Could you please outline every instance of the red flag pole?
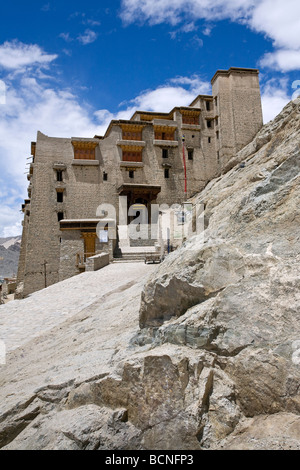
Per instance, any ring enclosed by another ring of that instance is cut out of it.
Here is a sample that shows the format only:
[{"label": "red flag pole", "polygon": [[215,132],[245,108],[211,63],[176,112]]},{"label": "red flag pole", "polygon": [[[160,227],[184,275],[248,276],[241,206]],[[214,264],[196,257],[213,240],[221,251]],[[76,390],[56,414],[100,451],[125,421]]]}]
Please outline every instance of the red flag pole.
[{"label": "red flag pole", "polygon": [[184,135],[182,139],[183,156],[184,171],[184,175],[185,185],[184,189],[185,199],[187,196],[187,176],[186,165],[185,150],[184,145],[185,139]]}]

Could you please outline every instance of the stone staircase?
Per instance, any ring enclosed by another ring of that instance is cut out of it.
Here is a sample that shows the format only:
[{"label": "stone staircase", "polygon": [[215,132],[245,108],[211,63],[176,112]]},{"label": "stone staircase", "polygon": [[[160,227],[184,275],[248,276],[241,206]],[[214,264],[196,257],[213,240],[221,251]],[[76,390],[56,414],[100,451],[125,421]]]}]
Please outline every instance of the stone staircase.
[{"label": "stone staircase", "polygon": [[128,226],[118,226],[118,230],[119,236],[122,232],[122,236],[119,241],[118,246],[114,253],[113,262],[144,262],[147,255],[152,255],[158,253],[155,246],[157,243],[157,239],[151,239],[151,229],[146,226],[142,226],[140,238],[134,238],[129,236]]},{"label": "stone staircase", "polygon": [[139,246],[133,247],[129,246],[131,247],[123,247],[119,249],[117,253],[114,254],[113,262],[144,262],[147,255],[152,255],[156,253],[157,253],[154,246]]}]

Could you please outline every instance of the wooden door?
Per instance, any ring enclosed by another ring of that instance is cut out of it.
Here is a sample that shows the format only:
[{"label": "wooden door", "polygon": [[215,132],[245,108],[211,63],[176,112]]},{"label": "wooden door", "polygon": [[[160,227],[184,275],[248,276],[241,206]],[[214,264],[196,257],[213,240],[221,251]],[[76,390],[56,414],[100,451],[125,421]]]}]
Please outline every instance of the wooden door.
[{"label": "wooden door", "polygon": [[96,241],[96,236],[98,236],[94,233],[85,233],[83,234],[84,242],[84,257],[85,261],[86,259],[95,255],[95,251],[96,251],[95,247]]}]

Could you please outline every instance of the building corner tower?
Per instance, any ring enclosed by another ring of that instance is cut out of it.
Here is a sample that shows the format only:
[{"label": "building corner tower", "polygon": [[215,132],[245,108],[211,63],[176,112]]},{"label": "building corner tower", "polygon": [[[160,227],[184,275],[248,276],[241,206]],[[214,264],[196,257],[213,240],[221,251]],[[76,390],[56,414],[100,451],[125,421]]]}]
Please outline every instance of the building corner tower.
[{"label": "building corner tower", "polygon": [[259,69],[232,68],[227,71],[223,70],[218,70],[211,81],[214,104],[218,126],[216,127],[218,156],[221,173],[229,160],[246,145],[251,142],[263,125],[263,121],[259,80]]}]

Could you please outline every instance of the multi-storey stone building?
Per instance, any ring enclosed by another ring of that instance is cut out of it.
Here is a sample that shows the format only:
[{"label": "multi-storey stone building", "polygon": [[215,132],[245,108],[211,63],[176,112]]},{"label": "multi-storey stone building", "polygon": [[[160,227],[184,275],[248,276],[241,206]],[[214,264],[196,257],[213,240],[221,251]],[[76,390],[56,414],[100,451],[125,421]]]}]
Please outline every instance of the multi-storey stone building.
[{"label": "multi-storey stone building", "polygon": [[[188,107],[176,107],[170,111],[158,113],[142,111],[136,111],[130,120],[115,120],[111,122],[104,136],[96,136],[92,138],[53,138],[38,132],[36,142],[32,143],[32,162],[30,166],[28,196],[23,206],[24,217],[23,234],[18,276],[18,283],[24,283],[23,296],[81,272],[84,268],[86,259],[98,253],[109,252],[111,257],[122,255],[121,231],[134,217],[138,209],[148,208],[148,218],[152,218],[151,205],[181,203],[204,188],[208,181],[220,174],[230,158],[252,140],[263,125],[258,70],[254,69],[232,68],[227,71],[218,70],[212,80],[212,95],[199,95]],[[100,238],[96,230],[100,217],[105,213],[107,223],[115,217],[109,211],[99,213],[99,205],[107,203],[116,209],[116,240],[111,240],[102,230]],[[126,213],[126,209],[133,206],[133,212]]]}]

